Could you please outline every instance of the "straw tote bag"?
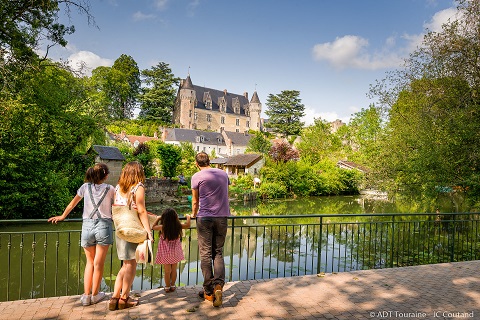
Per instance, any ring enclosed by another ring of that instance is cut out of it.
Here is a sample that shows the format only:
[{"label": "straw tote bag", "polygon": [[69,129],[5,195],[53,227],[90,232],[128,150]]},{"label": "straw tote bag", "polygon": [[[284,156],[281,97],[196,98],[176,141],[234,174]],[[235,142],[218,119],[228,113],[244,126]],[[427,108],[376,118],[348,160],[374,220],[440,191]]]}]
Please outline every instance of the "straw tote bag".
[{"label": "straw tote bag", "polygon": [[[139,218],[138,213],[136,209],[131,208],[132,199],[131,198],[128,205],[112,205],[112,218],[114,222],[116,233],[118,237],[126,241],[133,243],[140,243],[144,242],[147,238],[147,233],[142,224]],[[151,229],[157,217],[155,214],[147,213],[148,219]],[[129,196],[133,199],[133,193]]]},{"label": "straw tote bag", "polygon": [[[132,243],[140,243],[144,242],[147,238],[147,233],[142,224],[139,218],[137,210],[126,206],[112,205],[112,219],[113,219],[117,236],[122,239]],[[157,217],[156,215],[149,213],[147,214],[150,227],[152,227]]]}]

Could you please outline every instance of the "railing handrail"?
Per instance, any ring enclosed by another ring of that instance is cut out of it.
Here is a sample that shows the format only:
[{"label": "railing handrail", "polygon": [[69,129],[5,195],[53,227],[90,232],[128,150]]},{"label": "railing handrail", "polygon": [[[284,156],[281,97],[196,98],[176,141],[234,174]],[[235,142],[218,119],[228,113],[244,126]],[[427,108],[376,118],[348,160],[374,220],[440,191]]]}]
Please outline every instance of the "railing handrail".
[{"label": "railing handrail", "polygon": [[[285,219],[292,218],[306,218],[329,217],[364,217],[387,216],[417,216],[440,215],[463,215],[480,214],[480,212],[447,212],[437,213],[433,212],[429,213],[421,212],[423,213],[417,213],[363,213],[341,214],[330,213],[326,214],[310,214],[284,215],[267,215],[233,216],[228,217],[228,219],[253,219],[264,218],[269,219],[274,218],[278,219],[281,218]],[[13,223],[47,223],[47,219],[14,219],[10,220],[0,220],[0,224]],[[61,221],[64,222],[82,222],[82,218],[72,218]],[[179,217],[181,220],[186,218],[183,217]]]}]

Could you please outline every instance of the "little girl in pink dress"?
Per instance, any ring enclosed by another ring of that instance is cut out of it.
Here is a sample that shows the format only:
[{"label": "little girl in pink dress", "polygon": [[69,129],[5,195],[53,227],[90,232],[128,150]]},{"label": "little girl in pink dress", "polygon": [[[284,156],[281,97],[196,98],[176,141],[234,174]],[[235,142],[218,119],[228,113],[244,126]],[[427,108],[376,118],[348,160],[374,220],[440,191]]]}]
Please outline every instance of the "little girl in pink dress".
[{"label": "little girl in pink dress", "polygon": [[173,292],[176,288],[175,283],[177,276],[177,270],[178,262],[184,260],[184,255],[181,243],[182,229],[190,228],[190,223],[191,217],[187,213],[186,217],[187,221],[183,224],[181,223],[175,210],[171,208],[167,208],[153,225],[153,230],[159,230],[160,234],[158,242],[158,247],[155,262],[155,264],[160,264],[164,266],[165,292]]}]

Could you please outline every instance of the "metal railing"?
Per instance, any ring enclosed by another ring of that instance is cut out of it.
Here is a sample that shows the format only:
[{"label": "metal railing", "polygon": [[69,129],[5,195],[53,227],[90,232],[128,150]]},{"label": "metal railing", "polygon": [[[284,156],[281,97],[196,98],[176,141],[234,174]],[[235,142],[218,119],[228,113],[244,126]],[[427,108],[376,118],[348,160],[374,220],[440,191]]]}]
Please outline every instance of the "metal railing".
[{"label": "metal railing", "polygon": [[[416,214],[331,214],[276,216],[239,216],[229,218],[229,225],[224,250],[227,281],[273,278],[377,268],[387,268],[436,263],[474,260],[480,258],[479,213]],[[27,220],[1,221],[0,238],[0,301],[64,295],[75,295],[83,292],[83,272],[85,264],[85,256],[80,244],[81,220],[76,219],[56,226],[47,225],[45,220]],[[177,286],[202,284],[202,278],[195,226],[185,232],[182,242],[185,258],[178,266]],[[151,289],[163,285],[163,270],[161,266],[138,265],[133,290]],[[111,291],[121,263],[117,258],[115,244],[109,248],[101,290]]]}]

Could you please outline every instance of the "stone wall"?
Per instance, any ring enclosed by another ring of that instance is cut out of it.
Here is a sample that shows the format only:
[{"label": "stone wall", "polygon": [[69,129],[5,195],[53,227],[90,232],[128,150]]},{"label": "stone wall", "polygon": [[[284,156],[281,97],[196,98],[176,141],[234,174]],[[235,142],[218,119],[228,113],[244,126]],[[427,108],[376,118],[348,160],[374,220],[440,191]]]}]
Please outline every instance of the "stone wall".
[{"label": "stone wall", "polygon": [[178,188],[179,186],[179,182],[168,179],[148,178],[145,183],[146,189],[146,194],[145,198],[147,203],[154,203],[168,201],[173,199],[176,197]]}]

